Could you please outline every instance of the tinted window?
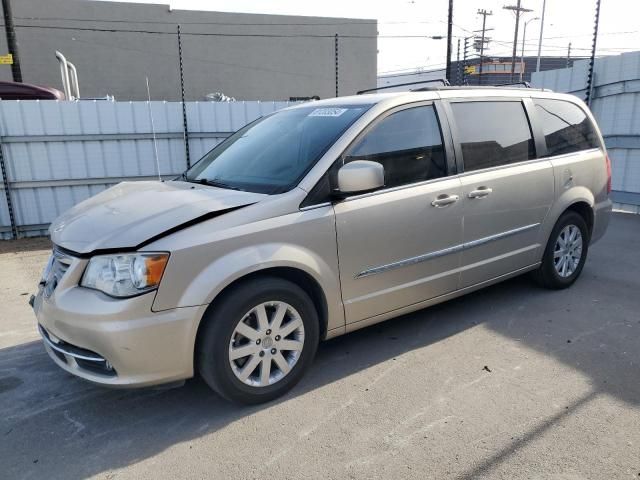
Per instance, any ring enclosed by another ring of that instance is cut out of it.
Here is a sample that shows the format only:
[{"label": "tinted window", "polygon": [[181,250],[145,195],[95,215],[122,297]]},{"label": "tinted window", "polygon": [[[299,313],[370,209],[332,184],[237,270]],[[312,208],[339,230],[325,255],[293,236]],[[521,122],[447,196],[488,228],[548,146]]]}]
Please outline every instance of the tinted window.
[{"label": "tinted window", "polygon": [[292,188],[346,129],[370,107],[369,105],[344,106],[331,107],[304,107],[281,111],[263,118],[241,129],[207,154],[187,172],[186,179],[190,181],[206,183],[230,188],[270,194],[283,192]]},{"label": "tinted window", "polygon": [[396,112],[386,117],[373,126],[347,153],[346,162],[356,160],[369,160],[381,163],[385,169],[385,186],[392,187],[446,176],[446,163],[439,125],[433,106],[423,106],[410,108]]},{"label": "tinted window", "polygon": [[522,103],[502,101],[498,102],[485,101],[477,102],[451,103],[452,108],[462,149],[465,172],[523,161],[535,158],[535,148],[529,124]]},{"label": "tinted window", "polygon": [[538,116],[541,123],[549,156],[559,155],[592,148],[600,148],[599,139],[591,122],[582,109],[576,105],[569,102],[558,100],[534,99]]}]

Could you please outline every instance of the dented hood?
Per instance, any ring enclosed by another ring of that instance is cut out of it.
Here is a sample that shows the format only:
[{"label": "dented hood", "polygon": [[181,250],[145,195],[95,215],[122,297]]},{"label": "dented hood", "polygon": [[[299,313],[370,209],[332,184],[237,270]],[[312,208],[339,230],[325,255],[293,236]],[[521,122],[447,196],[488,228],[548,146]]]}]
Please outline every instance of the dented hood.
[{"label": "dented hood", "polygon": [[152,181],[143,182],[123,182],[100,193],[78,204],[59,217],[51,224],[50,232],[53,243],[63,248],[82,254],[102,250],[139,248],[152,240],[193,224],[259,201],[266,196],[261,194],[231,190],[177,181],[166,182]]}]

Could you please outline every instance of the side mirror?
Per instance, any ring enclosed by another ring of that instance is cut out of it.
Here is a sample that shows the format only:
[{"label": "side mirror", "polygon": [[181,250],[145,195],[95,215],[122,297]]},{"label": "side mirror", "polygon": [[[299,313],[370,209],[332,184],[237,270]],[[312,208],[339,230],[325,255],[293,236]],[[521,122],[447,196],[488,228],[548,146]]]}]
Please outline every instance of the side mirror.
[{"label": "side mirror", "polygon": [[338,192],[343,195],[347,194],[362,193],[374,190],[384,186],[384,168],[380,163],[364,160],[356,160],[343,165],[338,172]]}]

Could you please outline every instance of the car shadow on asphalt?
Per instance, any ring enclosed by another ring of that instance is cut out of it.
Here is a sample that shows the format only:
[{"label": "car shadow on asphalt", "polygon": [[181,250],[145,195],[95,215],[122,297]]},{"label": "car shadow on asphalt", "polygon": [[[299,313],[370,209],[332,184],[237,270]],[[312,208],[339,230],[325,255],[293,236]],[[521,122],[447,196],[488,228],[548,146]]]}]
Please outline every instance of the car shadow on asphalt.
[{"label": "car shadow on asphalt", "polygon": [[228,403],[212,392],[197,378],[176,389],[110,390],[87,383],[63,372],[48,357],[39,341],[0,350],[0,450],[5,458],[3,468],[8,478],[36,477],[61,478],[60,463],[65,458],[64,479],[82,478],[124,467],[154,456],[176,444],[211,434],[240,419],[278,403],[288,401],[373,366],[440,341],[479,325],[560,361],[589,378],[592,392],[518,439],[503,450],[494,452],[485,462],[470,472],[468,478],[484,474],[559,420],[599,394],[610,394],[633,406],[640,406],[640,385],[637,366],[640,356],[637,346],[640,321],[638,314],[640,283],[637,273],[640,269],[640,220],[615,218],[613,222],[622,226],[595,246],[581,278],[569,292],[548,291],[537,287],[526,277],[517,278],[449,302],[322,343],[310,372],[294,390],[281,399],[262,406],[242,407]]}]

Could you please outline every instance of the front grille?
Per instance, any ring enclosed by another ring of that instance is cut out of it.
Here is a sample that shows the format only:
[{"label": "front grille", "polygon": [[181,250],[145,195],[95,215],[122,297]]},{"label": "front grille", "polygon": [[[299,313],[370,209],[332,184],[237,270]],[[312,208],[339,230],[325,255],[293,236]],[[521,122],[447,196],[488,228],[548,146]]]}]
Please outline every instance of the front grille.
[{"label": "front grille", "polygon": [[[115,370],[105,358],[94,352],[68,343],[60,339],[51,336],[47,330],[42,325],[38,325],[40,333],[44,341],[51,349],[57,358],[67,365],[71,362],[75,361],[79,368],[98,374],[112,377],[117,375]],[[74,358],[71,361],[69,357]]]},{"label": "front grille", "polygon": [[50,297],[53,292],[73,261],[74,258],[62,252],[55,247],[53,251],[43,278],[44,286],[44,294],[46,298]]}]

